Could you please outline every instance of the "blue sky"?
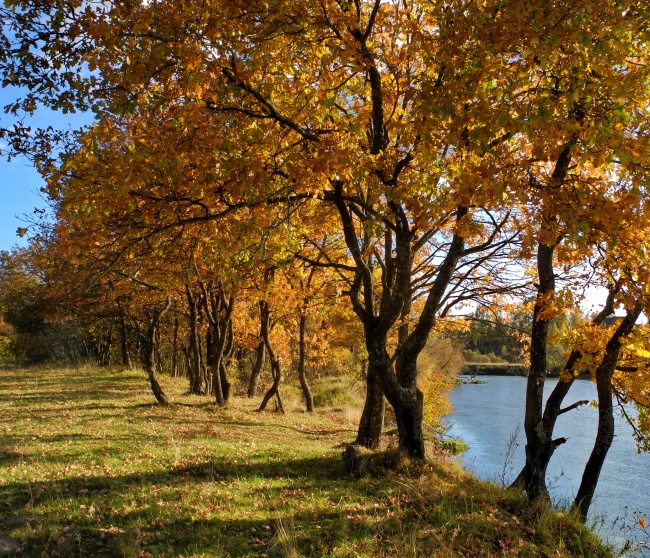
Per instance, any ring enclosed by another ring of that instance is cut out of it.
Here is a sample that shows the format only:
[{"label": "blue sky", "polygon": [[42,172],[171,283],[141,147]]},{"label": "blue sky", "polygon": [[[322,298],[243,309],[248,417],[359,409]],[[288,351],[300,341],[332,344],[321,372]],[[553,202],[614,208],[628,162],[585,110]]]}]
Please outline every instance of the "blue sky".
[{"label": "blue sky", "polygon": [[[47,204],[40,191],[44,183],[40,176],[27,159],[21,157],[13,159],[9,164],[4,156],[0,158],[0,250],[10,250],[14,245],[26,246],[26,239],[19,238],[16,233],[18,227],[26,227],[24,216],[32,214],[35,208],[46,208]],[[59,128],[79,127],[91,121],[91,116],[86,114],[63,114],[44,109],[40,109],[28,122],[33,127],[45,127],[49,125]],[[20,93],[14,89],[0,89],[0,110]],[[0,123],[4,126],[9,127],[13,121],[11,116],[5,115],[3,109],[0,113]],[[4,152],[5,145],[0,141],[0,151]]]},{"label": "blue sky", "polygon": [[29,166],[28,160],[16,159],[9,163],[4,159],[0,163],[0,198],[2,202],[0,206],[0,250],[8,250],[15,245],[25,246],[25,239],[20,239],[16,233],[17,228],[25,225],[22,218],[24,214],[32,213],[35,207],[46,207],[44,200],[37,194],[43,183],[35,169]]}]

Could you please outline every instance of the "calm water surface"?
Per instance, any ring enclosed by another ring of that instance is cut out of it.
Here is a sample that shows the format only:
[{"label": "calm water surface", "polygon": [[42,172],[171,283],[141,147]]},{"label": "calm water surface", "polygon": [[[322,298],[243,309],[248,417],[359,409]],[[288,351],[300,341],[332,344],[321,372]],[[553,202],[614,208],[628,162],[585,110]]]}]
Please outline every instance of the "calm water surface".
[{"label": "calm water surface", "polygon": [[[499,376],[483,376],[484,384],[471,384],[458,386],[451,392],[450,399],[456,411],[446,418],[449,436],[463,438],[471,447],[462,458],[462,465],[481,478],[506,484],[512,481],[523,465],[525,441],[523,427],[526,379],[521,377]],[[632,511],[637,510],[650,515],[650,455],[637,453],[630,426],[619,416],[616,423],[616,436],[602,471],[597,491],[590,512],[590,518],[604,537],[621,540],[621,529],[635,523]],[[592,448],[597,426],[597,408],[584,405],[577,409],[561,415],[557,422],[554,436],[568,438],[567,442],[556,450],[549,466],[547,479],[553,500],[561,505],[569,504],[578,489],[582,472]],[[578,400],[596,400],[596,385],[588,380],[577,380],[565,400],[564,407]],[[545,394],[551,393],[557,379],[546,381]],[[643,536],[637,529],[636,537]],[[516,436],[515,444],[509,441]]]}]

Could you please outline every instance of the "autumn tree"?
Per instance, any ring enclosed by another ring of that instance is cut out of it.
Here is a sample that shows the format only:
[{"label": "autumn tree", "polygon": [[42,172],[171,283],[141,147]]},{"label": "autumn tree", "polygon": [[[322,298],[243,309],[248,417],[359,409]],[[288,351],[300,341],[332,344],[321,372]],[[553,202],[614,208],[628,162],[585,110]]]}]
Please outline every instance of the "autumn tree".
[{"label": "autumn tree", "polygon": [[[89,78],[73,72],[61,77],[69,92],[63,103],[88,102],[122,116],[107,116],[83,138],[76,155],[54,173],[52,196],[57,197],[57,176],[77,176],[85,156],[86,183],[103,195],[125,200],[131,217],[112,224],[113,235],[132,235],[130,243],[147,243],[153,236],[197,222],[215,222],[234,211],[276,202],[315,198],[336,213],[352,263],[347,268],[350,300],[363,326],[371,374],[395,409],[401,446],[414,456],[423,456],[422,395],[417,385],[416,359],[445,303],[445,296],[461,260],[471,253],[486,252],[503,231],[508,212],[495,207],[489,168],[512,135],[493,111],[504,95],[480,85],[494,79],[469,60],[484,58],[487,52],[478,40],[468,38],[467,31],[490,23],[491,15],[479,9],[470,13],[427,9],[416,4],[403,7],[378,1],[351,5],[334,2],[277,3],[254,11],[245,3],[217,3],[209,9],[188,3],[180,12],[172,5],[142,5],[128,2],[96,10],[74,10],[67,6],[20,6],[20,17],[7,13],[14,25],[16,52],[31,51],[33,34],[38,33],[51,53],[73,36],[75,47],[62,54],[68,63],[83,62],[95,73]],[[34,60],[21,66],[6,58],[19,84],[57,71]],[[411,280],[423,250],[433,252],[427,283],[416,288]],[[415,294],[426,301],[412,329],[404,322]],[[390,356],[388,336],[400,319],[400,349]],[[490,122],[471,125],[477,114],[489,114]],[[276,64],[289,56],[285,72],[276,72]],[[112,177],[105,177],[109,157]],[[14,45],[8,40],[5,52],[11,53]],[[98,203],[83,202],[83,210]],[[95,164],[100,151],[104,163]],[[97,95],[85,101],[87,91]]]},{"label": "autumn tree", "polygon": [[557,443],[543,428],[543,389],[548,367],[547,357],[549,328],[552,320],[572,307],[574,295],[589,279],[589,274],[578,267],[614,239],[615,233],[638,221],[638,185],[616,179],[627,165],[645,151],[644,130],[647,82],[645,39],[637,30],[644,28],[645,14],[633,5],[578,3],[569,5],[519,6],[519,13],[499,12],[503,25],[514,27],[523,18],[535,23],[508,37],[520,83],[512,106],[520,116],[514,129],[513,145],[518,145],[521,159],[511,178],[520,184],[510,189],[521,209],[522,257],[531,257],[536,275],[536,297],[533,317],[524,427],[526,434],[526,489],[530,498],[546,495],[545,464]]},{"label": "autumn tree", "polygon": [[35,272],[26,251],[22,250],[13,253],[3,252],[0,256],[0,308],[2,309],[3,323],[8,324],[12,327],[12,336],[13,353],[20,358],[25,358],[32,361],[40,361],[50,359],[52,351],[47,340],[47,317],[49,313],[44,294],[45,285],[42,276]]},{"label": "autumn tree", "polygon": [[[326,253],[348,283],[347,293],[364,332],[370,372],[395,410],[401,447],[414,456],[423,456],[422,394],[417,382],[417,359],[435,322],[454,305],[484,294],[491,282],[505,288],[507,272],[494,262],[521,241],[520,261],[537,254],[538,291],[533,324],[526,427],[529,460],[538,463],[549,441],[539,432],[549,322],[564,299],[556,294],[555,267],[578,264],[595,244],[594,232],[618,227],[605,210],[617,164],[642,165],[645,151],[645,14],[636,4],[601,4],[583,0],[559,5],[543,2],[482,4],[320,0],[274,1],[257,6],[246,2],[143,3],[126,1],[97,6],[60,2],[21,3],[2,9],[7,23],[0,60],[11,84],[42,84],[19,105],[28,110],[39,100],[67,109],[92,105],[103,116],[98,125],[84,136],[60,166],[43,168],[52,175],[50,195],[58,197],[57,185],[83,175],[74,212],[94,215],[124,250],[112,252],[117,263],[135,246],[172,244],[201,222],[214,237],[238,238],[238,224],[224,235],[220,225],[250,219],[248,226],[269,232],[278,221],[265,215],[271,205],[290,211],[305,204],[336,217],[349,262]],[[544,492],[543,474],[536,465],[528,468],[527,489],[532,498]],[[119,221],[103,214],[95,195],[120,206]],[[399,330],[397,345],[390,345],[394,330]]]}]

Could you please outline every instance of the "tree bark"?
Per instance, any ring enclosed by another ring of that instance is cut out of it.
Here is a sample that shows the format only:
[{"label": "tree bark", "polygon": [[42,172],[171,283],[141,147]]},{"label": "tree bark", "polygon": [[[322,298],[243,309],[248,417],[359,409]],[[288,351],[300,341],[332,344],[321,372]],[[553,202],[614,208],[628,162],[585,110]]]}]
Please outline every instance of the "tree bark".
[{"label": "tree bark", "polygon": [[418,459],[423,459],[425,455],[424,438],[422,426],[423,410],[423,398],[415,380],[415,375],[408,376],[404,374],[401,378],[407,380],[398,383],[394,369],[386,347],[386,338],[366,333],[366,339],[369,361],[369,368],[374,367],[381,382],[383,392],[394,410],[397,426],[399,442],[399,448],[412,457]]},{"label": "tree bark", "polygon": [[[411,332],[407,335],[403,334],[403,340],[396,352],[395,365],[395,374],[390,376],[380,374],[385,395],[395,411],[401,448],[408,452],[412,457],[424,458],[423,409],[424,397],[417,383],[417,360],[427,341],[430,332],[435,324],[443,297],[452,280],[453,275],[461,259],[465,253],[463,237],[459,234],[454,234],[446,255],[438,268],[435,279],[426,298],[420,315]],[[405,292],[400,314],[403,318],[410,309],[412,293],[410,280],[400,286]],[[457,223],[470,213],[467,207],[459,206],[456,213]],[[404,240],[401,235],[396,235],[396,248],[399,253]]]},{"label": "tree bark", "polygon": [[120,316],[120,336],[121,356],[122,364],[125,368],[130,370],[132,368],[132,364],[129,352],[128,344],[127,329],[126,319],[123,313]]},{"label": "tree bark", "polygon": [[583,521],[585,521],[590,507],[604,462],[614,437],[615,425],[613,411],[612,377],[617,365],[623,339],[629,335],[641,312],[641,307],[637,306],[634,310],[629,310],[607,344],[603,358],[596,370],[596,379],[598,398],[598,426],[595,443],[582,475],[581,483],[575,498],[574,505]]},{"label": "tree bark", "polygon": [[161,316],[168,310],[171,305],[171,298],[167,296],[165,306],[160,309],[154,309],[150,323],[146,334],[139,333],[143,345],[144,367],[149,379],[153,395],[161,405],[169,405],[168,399],[161,387],[157,378],[155,352],[155,340]]},{"label": "tree bark", "polygon": [[174,320],[174,326],[172,344],[172,356],[171,373],[172,377],[176,378],[180,376],[178,356],[178,342],[179,322],[178,315],[175,315]]},{"label": "tree bark", "polygon": [[276,397],[279,412],[285,413],[281,397],[279,391],[279,386],[282,378],[280,361],[274,351],[269,338],[270,328],[270,314],[268,302],[264,301],[260,301],[260,311],[262,327],[262,337],[264,341],[269,358],[273,380],[273,384],[265,395],[258,409],[259,412],[263,411],[271,398]]},{"label": "tree bark", "polygon": [[361,445],[370,449],[378,449],[380,442],[384,424],[385,404],[385,400],[379,377],[373,367],[368,365],[366,377],[366,396],[363,410],[358,428],[355,444]]},{"label": "tree bark", "polygon": [[189,320],[189,326],[190,332],[188,352],[189,354],[188,365],[189,390],[190,394],[198,395],[202,394],[201,361],[201,353],[199,343],[198,306],[192,287],[186,283],[186,297],[188,302]]},{"label": "tree bark", "polygon": [[[552,440],[557,419],[561,414],[585,402],[579,402],[566,408],[562,408],[563,402],[574,382],[576,376],[574,370],[582,355],[581,351],[574,349],[570,354],[564,367],[559,380],[546,402],[542,419],[542,428],[547,440]],[[615,303],[615,298],[620,288],[614,285],[610,290],[605,304],[601,312],[592,319],[592,324],[599,326],[604,322],[605,318],[613,312]],[[561,438],[550,445],[545,453],[541,456],[543,460],[538,467],[542,470],[546,470],[556,448],[565,440]],[[509,487],[525,488],[526,464]]]},{"label": "tree bark", "polygon": [[314,412],[314,405],[313,396],[308,382],[306,376],[305,362],[306,358],[306,323],[307,319],[303,312],[301,313],[299,323],[299,351],[298,372],[298,376],[305,401],[306,409],[307,412]]},{"label": "tree bark", "polygon": [[421,349],[410,353],[400,352],[398,357],[397,372],[403,394],[401,403],[398,409],[393,406],[395,413],[401,447],[414,457],[425,458],[423,423],[423,414],[424,396],[417,384],[417,358]]},{"label": "tree bark", "polygon": [[[543,208],[542,223],[539,233],[547,233],[552,239],[538,241],[537,264],[539,286],[534,308],[531,338],[530,359],[531,363],[527,381],[524,427],[527,442],[526,447],[526,459],[524,468],[525,486],[528,498],[534,500],[540,497],[549,497],[546,485],[546,468],[555,449],[563,440],[553,440],[543,427],[543,393],[547,369],[547,346],[550,321],[550,311],[554,297],[555,279],[553,264],[555,249],[561,241],[561,236],[552,237],[556,232],[556,217],[554,209]],[[550,179],[550,187],[555,188],[563,184],[569,172],[572,155],[571,151],[578,138],[574,137],[567,141],[558,155]]]},{"label": "tree bark", "polygon": [[[225,345],[222,349],[222,356],[220,362],[220,374],[223,392],[224,392],[224,399],[228,402],[231,391],[231,383],[229,380],[227,373],[227,367],[231,360],[233,351],[234,341],[232,314],[232,308],[229,310],[227,305],[226,310],[227,314],[226,319],[226,323],[222,326],[223,334],[226,336]],[[234,295],[231,299],[232,304],[234,305]]]},{"label": "tree bark", "polygon": [[221,286],[211,281],[207,285],[200,283],[203,294],[204,309],[209,323],[210,342],[208,349],[208,366],[211,372],[212,384],[216,402],[220,407],[227,403],[230,393],[230,383],[228,379],[225,364],[226,355],[232,348],[232,332],[231,318],[234,305],[234,295],[228,301]]},{"label": "tree bark", "polygon": [[260,377],[266,361],[266,349],[264,341],[261,340],[256,350],[256,355],[255,362],[250,375],[248,385],[247,396],[250,398],[257,396],[257,390]]},{"label": "tree bark", "polygon": [[158,327],[154,340],[155,345],[154,348],[154,356],[156,363],[158,369],[163,369],[164,364],[163,363],[162,347],[161,336],[161,332]]},{"label": "tree bark", "polygon": [[[345,242],[355,262],[355,275],[349,293],[353,309],[363,324],[369,364],[377,373],[384,393],[395,412],[399,436],[399,447],[414,458],[424,458],[425,454],[422,425],[423,411],[423,396],[417,385],[417,358],[425,345],[429,334],[435,322],[445,293],[461,258],[465,255],[464,240],[460,233],[455,233],[444,258],[438,268],[418,320],[413,329],[396,352],[394,366],[387,350],[387,335],[403,312],[411,294],[412,256],[428,238],[425,234],[418,242],[414,242],[415,233],[403,207],[393,202],[387,203],[394,218],[394,225],[384,233],[384,254],[381,269],[381,289],[376,285],[373,270],[373,256],[367,256],[373,243],[369,236],[359,237],[352,214],[343,196],[343,181],[332,181],[333,190],[329,196],[336,207],[341,218]],[[469,213],[469,208],[460,205],[456,211],[456,223],[461,222]],[[377,290],[381,292],[380,296],[375,295]]]},{"label": "tree bark", "polygon": [[546,467],[554,449],[543,428],[542,419],[543,392],[547,369],[547,340],[550,321],[549,312],[555,287],[553,264],[554,251],[556,244],[548,245],[541,242],[538,245],[537,262],[539,286],[533,313],[533,322],[531,336],[531,363],[527,381],[524,428],[526,436],[525,487],[529,499],[534,500],[542,496],[549,497],[546,485]]}]

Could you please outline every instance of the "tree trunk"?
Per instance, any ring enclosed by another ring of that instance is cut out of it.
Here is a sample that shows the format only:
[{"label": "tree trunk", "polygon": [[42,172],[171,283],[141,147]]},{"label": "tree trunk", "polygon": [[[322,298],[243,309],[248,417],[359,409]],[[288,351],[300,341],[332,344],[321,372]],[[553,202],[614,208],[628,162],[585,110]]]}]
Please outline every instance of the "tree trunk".
[{"label": "tree trunk", "polygon": [[285,412],[279,390],[279,386],[282,378],[280,365],[277,356],[273,353],[271,348],[269,352],[269,359],[271,366],[271,370],[273,378],[273,383],[265,395],[258,409],[258,412],[264,411],[268,403],[275,396],[278,407],[278,411],[282,413]]},{"label": "tree trunk", "polygon": [[258,409],[259,412],[263,411],[271,398],[275,396],[278,404],[278,410],[284,414],[283,404],[279,392],[279,386],[282,378],[280,360],[275,354],[269,338],[270,328],[270,314],[268,302],[264,301],[260,301],[260,311],[262,327],[262,336],[269,358],[273,380],[273,384],[265,395]]},{"label": "tree trunk", "polygon": [[250,398],[257,396],[257,389],[260,377],[266,361],[266,349],[264,341],[261,340],[256,350],[256,357],[254,365],[249,378],[247,395]]},{"label": "tree trunk", "polygon": [[[233,325],[231,317],[232,310],[227,311],[226,322],[222,327],[226,340],[225,345],[222,349],[222,355],[220,363],[220,374],[224,398],[228,402],[231,390],[231,384],[227,375],[227,366],[230,362],[233,351],[234,342]],[[234,301],[234,297],[231,297],[231,301]]]},{"label": "tree trunk", "polygon": [[529,500],[535,500],[541,496],[548,497],[548,491],[546,485],[546,468],[553,451],[551,442],[544,431],[542,424],[543,393],[547,369],[547,340],[550,321],[549,310],[554,293],[555,285],[553,262],[555,244],[549,246],[540,242],[538,245],[537,262],[539,282],[537,298],[534,308],[531,338],[531,363],[527,381],[524,428],[526,436],[525,487]]},{"label": "tree trunk", "polygon": [[106,336],[104,340],[102,353],[102,360],[103,366],[111,366],[111,350],[113,342],[113,333],[114,321],[115,320],[111,319],[108,331]]},{"label": "tree trunk", "polygon": [[171,373],[172,377],[176,378],[180,376],[178,354],[178,342],[179,320],[177,314],[174,318],[174,325],[172,345],[172,356]]},{"label": "tree trunk", "polygon": [[121,352],[122,364],[125,368],[130,370],[132,368],[132,364],[128,348],[127,328],[126,321],[124,314],[121,314],[120,319],[120,338]]},{"label": "tree trunk", "polygon": [[[579,401],[562,409],[563,402],[575,380],[575,367],[582,357],[582,352],[574,349],[570,354],[565,364],[559,380],[546,402],[542,419],[542,427],[547,440],[551,440],[558,417],[562,414],[589,402],[587,401]],[[599,326],[604,322],[605,318],[613,312],[615,303],[615,298],[620,288],[612,287],[608,295],[607,300],[601,312],[591,320],[594,325]],[[560,438],[553,443],[542,457],[541,469],[546,470],[556,448],[564,442],[564,438]],[[525,488],[526,467],[525,465],[509,487]]]},{"label": "tree trunk", "polygon": [[425,451],[423,427],[423,414],[424,396],[417,384],[417,357],[420,351],[415,354],[399,353],[396,372],[402,387],[402,395],[399,408],[394,407],[401,449],[407,451],[409,455],[422,459],[425,457]]},{"label": "tree trunk", "polygon": [[306,354],[306,323],[307,319],[305,315],[301,314],[299,322],[299,349],[298,376],[304,397],[307,412],[314,412],[314,404],[313,397],[306,376],[305,364]]},{"label": "tree trunk", "polygon": [[227,373],[227,369],[224,357],[222,358],[219,363],[220,379],[223,395],[225,402],[228,402],[230,394],[231,388],[231,384],[228,378]]},{"label": "tree trunk", "polygon": [[[411,457],[422,460],[425,456],[424,438],[422,426],[423,412],[423,398],[422,393],[417,386],[415,370],[415,359],[412,359],[412,369],[408,369],[409,364],[401,353],[397,360],[400,372],[396,375],[386,347],[386,338],[367,331],[366,338],[369,362],[369,369],[374,368],[382,385],[382,389],[395,413],[399,439],[399,448],[405,452]],[[398,384],[397,375],[401,380]]]},{"label": "tree trunk", "polygon": [[161,316],[168,310],[171,305],[171,300],[168,296],[164,308],[154,310],[152,316],[151,321],[146,334],[139,333],[143,345],[144,367],[149,379],[152,391],[157,401],[162,405],[168,405],[168,399],[161,387],[158,380],[156,371],[155,350],[155,342],[156,334]]},{"label": "tree trunk", "polygon": [[383,429],[385,409],[385,400],[379,377],[373,367],[369,365],[367,370],[366,379],[366,394],[364,406],[357,433],[355,444],[361,445],[370,449],[377,449],[379,446]]},{"label": "tree trunk", "polygon": [[[555,296],[555,278],[553,264],[555,249],[561,241],[561,236],[553,237],[556,232],[556,218],[554,209],[543,208],[541,231],[551,239],[538,241],[537,261],[538,279],[539,283],[537,296],[534,308],[530,353],[530,369],[527,382],[524,428],[526,436],[526,459],[524,468],[525,486],[528,498],[534,500],[540,497],[548,497],[545,477],[547,465],[555,449],[563,440],[553,440],[543,427],[543,393],[547,370],[547,346],[552,304]],[[558,155],[550,179],[551,185],[555,187],[562,185],[570,169],[571,152],[576,140],[575,136],[566,143]]]},{"label": "tree trunk", "polygon": [[623,338],[629,335],[641,312],[641,307],[637,306],[634,310],[628,311],[625,318],[620,324],[608,342],[606,347],[604,357],[595,372],[598,397],[598,413],[599,417],[597,433],[593,449],[585,467],[579,488],[573,505],[578,511],[582,520],[585,521],[589,510],[604,462],[614,437],[615,426],[613,412],[613,402],[612,377],[617,365]]},{"label": "tree trunk", "polygon": [[[461,258],[467,254],[462,233],[456,232],[448,246],[447,253],[438,266],[418,319],[410,334],[402,335],[403,341],[396,352],[394,366],[387,350],[387,337],[407,308],[412,289],[413,257],[431,237],[423,235],[418,238],[404,207],[393,201],[389,202],[390,214],[394,221],[384,232],[383,259],[380,264],[380,285],[376,278],[375,262],[382,260],[379,253],[372,253],[372,246],[377,243],[372,232],[368,233],[366,227],[359,227],[367,217],[351,209],[343,193],[344,181],[334,179],[328,197],[335,205],[341,219],[343,237],[355,264],[353,280],[348,291],[352,307],[363,325],[369,364],[378,375],[385,396],[394,409],[398,428],[400,448],[415,458],[424,458],[423,413],[423,396],[417,385],[417,358],[425,345]],[[454,213],[458,224],[469,217],[469,208],[460,204]],[[478,246],[470,250],[482,251],[485,246]],[[358,215],[359,223],[354,222]]]},{"label": "tree trunk", "polygon": [[209,338],[207,344],[207,367],[211,374],[210,378],[211,382],[212,392],[215,398],[216,404],[223,407],[226,403],[222,382],[220,367],[221,363],[221,358],[219,346],[221,341],[219,336],[214,330],[214,328],[211,324],[208,332]]},{"label": "tree trunk", "polygon": [[232,350],[232,327],[231,318],[234,305],[234,295],[227,301],[221,286],[210,281],[207,286],[203,283],[199,283],[203,293],[203,301],[205,313],[209,323],[210,342],[208,346],[208,366],[211,372],[212,385],[214,392],[216,403],[221,406],[227,403],[230,392],[230,383],[227,377],[226,366],[226,359]]},{"label": "tree trunk", "polygon": [[162,349],[161,334],[160,329],[157,329],[154,341],[155,345],[154,350],[154,356],[156,360],[157,369],[162,370],[164,366],[162,353]]},{"label": "tree trunk", "polygon": [[190,332],[188,352],[189,356],[188,365],[189,390],[190,394],[198,395],[202,394],[201,359],[199,341],[199,333],[197,305],[196,298],[190,285],[186,283],[186,295],[188,303],[189,318],[189,326]]}]

